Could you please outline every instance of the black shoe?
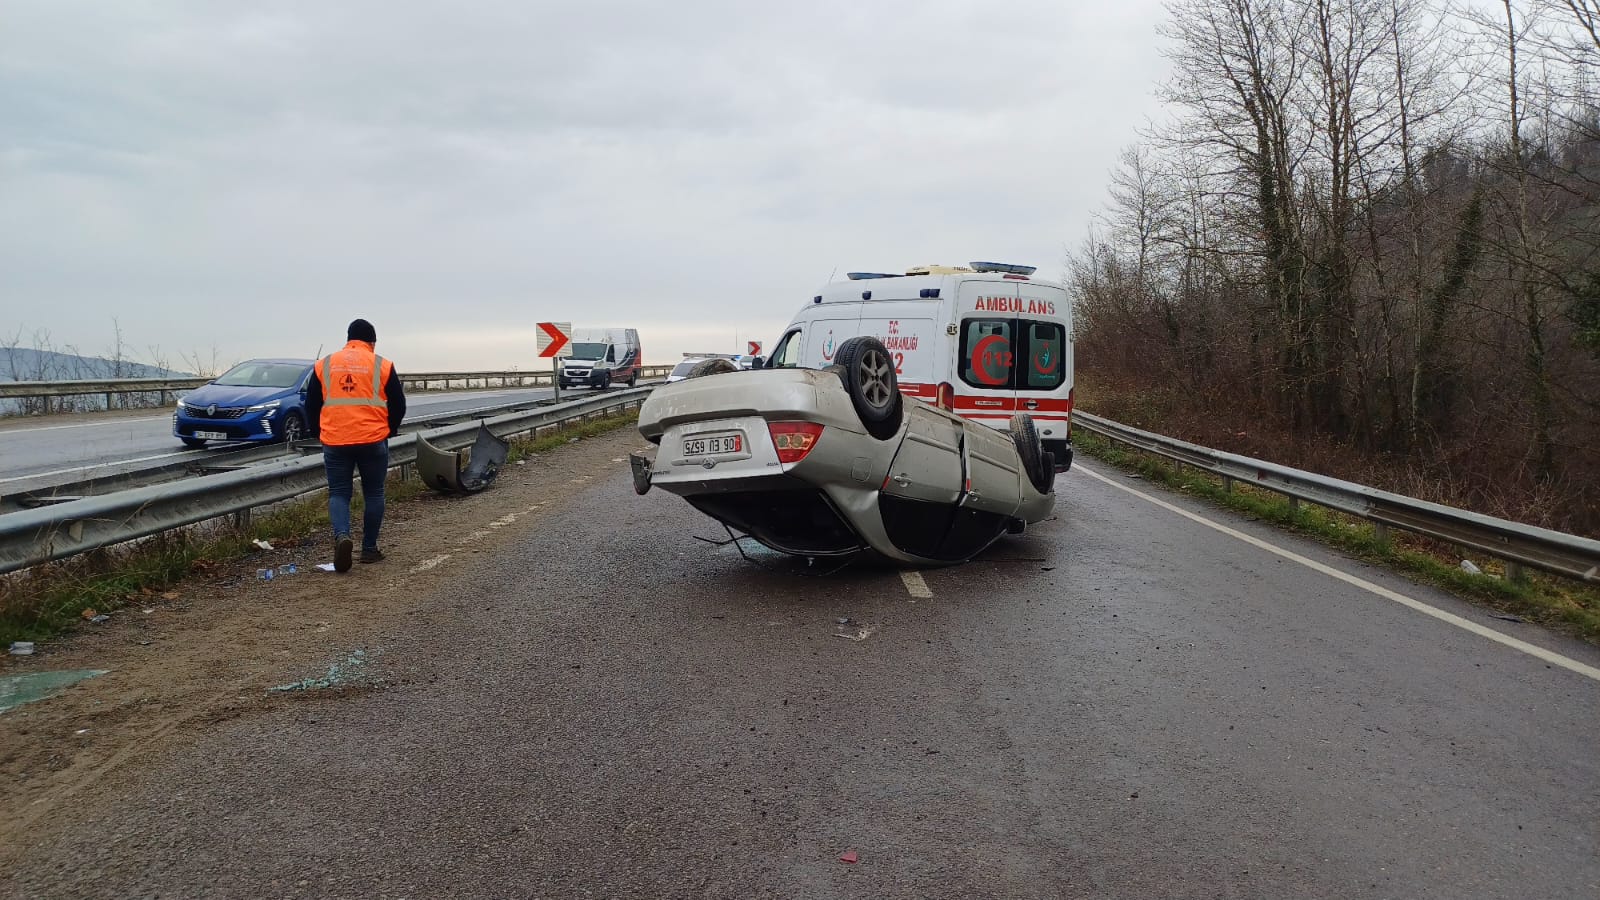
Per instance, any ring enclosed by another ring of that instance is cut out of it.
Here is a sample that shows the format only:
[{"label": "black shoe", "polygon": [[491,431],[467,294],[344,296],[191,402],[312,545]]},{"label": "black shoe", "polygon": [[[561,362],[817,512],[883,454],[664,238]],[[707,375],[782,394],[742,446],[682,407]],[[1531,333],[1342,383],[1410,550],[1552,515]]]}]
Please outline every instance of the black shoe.
[{"label": "black shoe", "polygon": [[385,557],[381,550],[373,548],[371,549],[362,549],[360,556],[360,562],[364,563],[375,563],[383,560]]},{"label": "black shoe", "polygon": [[334,565],[335,571],[341,573],[348,572],[352,566],[353,542],[349,535],[340,535],[336,541]]}]

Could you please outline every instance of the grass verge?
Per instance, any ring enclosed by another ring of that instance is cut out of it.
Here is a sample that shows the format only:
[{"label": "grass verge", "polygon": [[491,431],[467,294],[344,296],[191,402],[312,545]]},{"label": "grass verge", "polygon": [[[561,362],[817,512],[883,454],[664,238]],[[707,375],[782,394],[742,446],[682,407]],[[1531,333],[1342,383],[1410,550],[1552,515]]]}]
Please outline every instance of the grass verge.
[{"label": "grass verge", "polygon": [[[65,632],[90,614],[112,612],[138,602],[154,602],[189,575],[207,572],[256,550],[252,542],[255,538],[284,542],[327,535],[328,519],[326,498],[317,495],[280,504],[253,516],[250,525],[241,529],[221,521],[174,531],[0,577],[0,646],[19,640],[43,640]],[[509,460],[525,459],[577,440],[597,436],[634,423],[638,417],[633,413],[586,421],[513,442]],[[398,470],[391,470],[385,492],[388,503],[404,502],[428,491],[416,477],[401,479]],[[355,520],[360,520],[359,488],[353,503]]]},{"label": "grass verge", "polygon": [[1458,549],[1425,537],[1392,530],[1390,541],[1379,540],[1372,523],[1304,502],[1297,505],[1281,494],[1237,483],[1227,491],[1220,477],[1118,444],[1080,428],[1073,435],[1075,449],[1122,469],[1133,471],[1154,482],[1318,540],[1368,562],[1387,566],[1474,602],[1575,635],[1591,643],[1600,644],[1600,591],[1565,579],[1535,573],[1519,580],[1507,579],[1500,560],[1474,560],[1483,572],[1477,575],[1461,569]]}]

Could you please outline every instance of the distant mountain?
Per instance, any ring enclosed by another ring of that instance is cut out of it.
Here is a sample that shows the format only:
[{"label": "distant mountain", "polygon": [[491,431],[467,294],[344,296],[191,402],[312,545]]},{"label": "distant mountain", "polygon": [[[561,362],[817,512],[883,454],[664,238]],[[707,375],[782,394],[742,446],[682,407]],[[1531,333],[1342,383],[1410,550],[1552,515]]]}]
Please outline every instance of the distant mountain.
[{"label": "distant mountain", "polygon": [[124,361],[119,364],[109,359],[22,348],[0,348],[0,381],[41,381],[86,380],[123,377],[132,378],[193,377],[187,373],[160,368],[136,362]]}]

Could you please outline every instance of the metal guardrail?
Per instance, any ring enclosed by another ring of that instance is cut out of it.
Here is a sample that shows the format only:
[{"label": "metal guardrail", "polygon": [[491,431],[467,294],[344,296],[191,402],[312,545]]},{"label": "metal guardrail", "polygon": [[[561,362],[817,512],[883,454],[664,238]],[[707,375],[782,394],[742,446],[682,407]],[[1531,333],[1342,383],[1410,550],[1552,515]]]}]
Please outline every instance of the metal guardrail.
[{"label": "metal guardrail", "polygon": [[209,382],[208,378],[155,378],[151,379],[121,379],[0,382],[0,399],[20,399],[98,394],[155,393],[173,393],[197,388]]},{"label": "metal guardrail", "polygon": [[1248,483],[1374,522],[1381,528],[1396,528],[1433,537],[1504,559],[1514,565],[1525,565],[1584,581],[1600,581],[1600,541],[1467,511],[1173,439],[1074,410],[1074,425],[1118,442],[1186,464],[1238,482]]},{"label": "metal guardrail", "polygon": [[[0,399],[23,399],[101,394],[160,393],[165,404],[165,394],[197,389],[212,379],[196,377],[192,378],[140,378],[85,380],[0,382]],[[481,372],[433,372],[401,374],[401,381],[408,389],[419,386],[424,391],[432,383],[462,383],[470,389],[475,381],[487,389],[492,381],[501,387],[550,384],[553,376],[549,371],[485,371]],[[672,366],[643,366],[640,370],[640,378],[660,378],[670,373]]]},{"label": "metal guardrail", "polygon": [[[271,443],[225,447],[194,455],[185,453],[174,458],[123,465],[113,464],[84,466],[81,471],[94,474],[78,475],[55,473],[11,479],[4,493],[0,493],[0,516],[24,508],[72,501],[88,495],[100,495],[206,473],[210,470],[233,469],[294,457],[299,445]],[[407,418],[401,426],[402,433],[410,433],[470,418],[486,418],[549,402],[524,400],[470,410],[449,410]]]},{"label": "metal guardrail", "polygon": [[[509,372],[440,373],[401,373],[401,381],[407,389],[430,390],[430,385],[441,383],[448,388],[451,384],[460,382],[470,389],[475,381],[487,390],[493,380],[499,387],[551,385],[554,377],[550,371],[513,371]],[[671,373],[672,365],[660,366],[640,366],[639,379],[651,379],[662,378]]]},{"label": "metal guardrail", "polygon": [[[317,491],[326,486],[322,459],[318,456],[265,464],[233,471],[133,489],[0,516],[0,573],[10,572],[181,527],[231,515]],[[503,438],[641,404],[652,388],[645,387],[592,395],[585,399],[446,426],[429,431],[404,435],[390,440],[390,468],[405,466],[415,463],[417,434],[425,434],[432,444],[449,450],[470,443],[482,423]]]}]

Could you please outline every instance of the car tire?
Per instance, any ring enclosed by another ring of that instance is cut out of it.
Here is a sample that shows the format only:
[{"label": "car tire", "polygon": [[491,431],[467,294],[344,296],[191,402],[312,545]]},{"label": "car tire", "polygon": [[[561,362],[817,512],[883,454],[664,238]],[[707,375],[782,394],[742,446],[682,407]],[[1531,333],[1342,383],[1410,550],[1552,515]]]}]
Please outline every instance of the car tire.
[{"label": "car tire", "polygon": [[638,378],[638,372],[636,368],[635,370],[630,376],[626,383],[627,387],[631,389],[636,386]]},{"label": "car tire", "polygon": [[608,372],[601,377],[600,381],[596,387],[597,390],[603,391],[609,388],[611,384],[611,377]]},{"label": "car tire", "polygon": [[860,336],[844,341],[834,358],[841,379],[861,421],[876,438],[887,439],[898,431],[903,409],[903,399],[900,393],[892,356],[880,341],[873,337]]},{"label": "car tire", "polygon": [[288,445],[305,438],[306,430],[304,420],[299,412],[291,412],[285,417],[282,430],[282,440]]},{"label": "car tire", "polygon": [[1043,450],[1042,443],[1033,420],[1029,415],[1017,414],[1010,419],[1009,430],[1019,455],[1024,470],[1033,486],[1042,493],[1048,493],[1053,490],[1054,472],[1054,455]]},{"label": "car tire", "polygon": [[695,365],[688,374],[686,378],[694,378],[709,375],[728,373],[738,371],[737,366],[729,360],[721,358],[714,358],[705,360]]}]

